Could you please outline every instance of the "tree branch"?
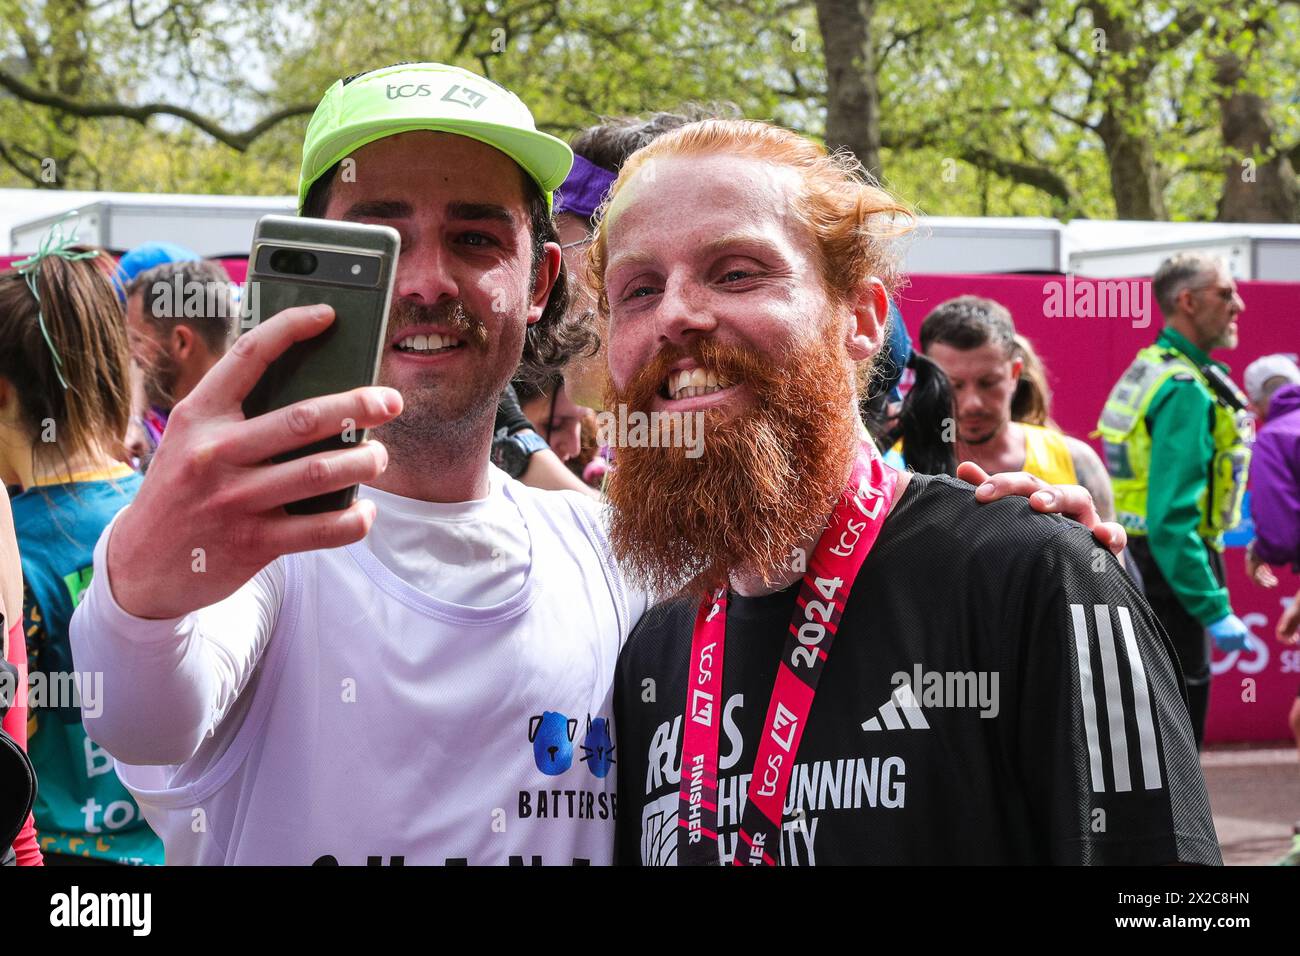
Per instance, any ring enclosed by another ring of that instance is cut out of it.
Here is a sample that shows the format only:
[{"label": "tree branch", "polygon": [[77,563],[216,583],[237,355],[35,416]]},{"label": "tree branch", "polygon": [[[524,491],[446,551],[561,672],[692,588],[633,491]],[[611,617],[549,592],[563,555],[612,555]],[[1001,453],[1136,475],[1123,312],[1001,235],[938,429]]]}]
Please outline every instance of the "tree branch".
[{"label": "tree branch", "polygon": [[138,20],[135,5],[135,0],[129,0],[128,5],[129,16],[133,27],[138,31],[146,31],[169,14],[173,14],[175,4],[169,4],[148,20],[142,23]]},{"label": "tree branch", "polygon": [[958,151],[958,156],[972,165],[1036,189],[1068,206],[1076,208],[1080,205],[1074,192],[1066,180],[1054,171],[1046,167],[1006,159],[989,150],[974,146],[965,146]]},{"label": "tree branch", "polygon": [[934,123],[928,129],[901,134],[893,130],[882,130],[881,146],[893,150],[902,149],[935,148],[951,151],[953,155],[978,168],[1032,187],[1070,207],[1077,208],[1081,205],[1075,192],[1064,178],[1048,167],[1007,159],[985,148],[972,145],[958,145],[951,139],[940,135],[939,129],[940,123]]},{"label": "tree branch", "polygon": [[[1181,45],[1191,34],[1204,25],[1209,18],[1207,13],[1193,5],[1184,10],[1166,27],[1153,36],[1147,36],[1147,48],[1155,50],[1159,55]],[[1147,60],[1153,60],[1149,54]]]},{"label": "tree branch", "polygon": [[244,131],[232,131],[189,109],[162,103],[153,103],[136,106],[118,102],[82,103],[61,94],[32,87],[6,71],[0,70],[0,87],[26,102],[49,107],[67,114],[82,117],[121,117],[144,124],[154,115],[169,115],[182,119],[226,145],[240,152],[245,151],[255,140],[277,124],[295,116],[312,114],[317,104],[298,104],[285,107],[268,115]]},{"label": "tree branch", "polygon": [[4,143],[0,142],[0,159],[2,159],[20,175],[27,179],[38,188],[47,188],[50,184],[42,182],[39,177],[31,173],[17,162],[9,152]]},{"label": "tree branch", "polygon": [[1050,113],[1074,125],[1082,130],[1095,133],[1097,131],[1095,125],[1089,123],[1085,120],[1068,113],[1055,107],[1049,106],[1048,108]]},{"label": "tree branch", "polygon": [[1083,73],[1091,79],[1096,80],[1097,63],[1084,60],[1061,36],[1053,37],[1053,43],[1058,52],[1075,64]]}]

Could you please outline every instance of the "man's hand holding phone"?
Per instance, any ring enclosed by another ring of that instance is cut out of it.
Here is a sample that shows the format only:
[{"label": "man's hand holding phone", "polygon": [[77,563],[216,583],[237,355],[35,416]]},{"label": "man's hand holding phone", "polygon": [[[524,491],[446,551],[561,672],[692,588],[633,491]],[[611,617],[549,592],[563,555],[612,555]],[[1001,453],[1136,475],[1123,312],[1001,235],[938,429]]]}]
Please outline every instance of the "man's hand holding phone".
[{"label": "man's hand holding phone", "polygon": [[182,615],[228,597],[276,557],[293,552],[340,547],[363,539],[375,517],[373,503],[357,499],[346,510],[294,516],[283,512],[284,504],[375,479],[387,466],[387,451],[375,440],[274,464],[270,458],[343,432],[350,424],[357,432],[386,423],[402,412],[402,395],[392,388],[372,386],[310,399],[246,419],[240,405],[272,362],[297,342],[319,335],[335,320],[332,307],[321,305],[288,308],[239,337],[233,346],[171,414],[164,438],[135,500],[115,522],[106,554],[112,594],[122,608],[136,617],[162,619]]}]

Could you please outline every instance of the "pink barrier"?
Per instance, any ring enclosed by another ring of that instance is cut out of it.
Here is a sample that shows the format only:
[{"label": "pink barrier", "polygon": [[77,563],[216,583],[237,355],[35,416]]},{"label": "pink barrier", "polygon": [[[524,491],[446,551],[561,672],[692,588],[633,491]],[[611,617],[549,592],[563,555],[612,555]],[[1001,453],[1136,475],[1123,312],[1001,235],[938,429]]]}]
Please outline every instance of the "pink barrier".
[{"label": "pink barrier", "polygon": [[[1031,340],[1045,363],[1054,394],[1053,417],[1068,433],[1088,440],[1110,389],[1138,350],[1154,340],[1162,323],[1145,280],[1122,280],[1147,289],[1129,289],[1128,309],[1101,308],[1098,304],[1124,305],[1114,288],[1086,290],[1089,281],[1054,275],[915,275],[898,300],[906,324],[918,344],[920,322],[939,302],[963,294],[981,295],[1003,303],[1012,313],[1018,330]],[[1207,730],[1208,741],[1280,740],[1290,738],[1286,718],[1300,682],[1300,649],[1284,646],[1272,635],[1283,608],[1281,600],[1297,594],[1300,576],[1279,572],[1279,588],[1267,591],[1251,583],[1245,574],[1242,548],[1251,535],[1245,528],[1229,539],[1227,556],[1228,580],[1233,607],[1260,640],[1257,654],[1214,654],[1215,674]],[[1238,284],[1246,309],[1240,321],[1240,347],[1232,352],[1217,352],[1214,357],[1228,362],[1239,385],[1247,364],[1268,353],[1300,351],[1300,284],[1247,282]],[[1145,318],[1137,307],[1146,296],[1151,308]],[[1076,307],[1062,309],[1063,299]]]}]

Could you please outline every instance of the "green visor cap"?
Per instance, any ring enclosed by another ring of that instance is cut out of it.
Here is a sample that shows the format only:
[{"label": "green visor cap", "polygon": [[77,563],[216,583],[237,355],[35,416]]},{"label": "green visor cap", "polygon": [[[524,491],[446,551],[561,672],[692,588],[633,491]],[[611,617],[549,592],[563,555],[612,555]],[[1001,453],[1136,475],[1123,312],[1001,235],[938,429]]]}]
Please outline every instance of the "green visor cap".
[{"label": "green visor cap", "polygon": [[572,164],[572,152],[564,141],[536,129],[531,112],[517,96],[486,79],[461,68],[435,63],[395,65],[358,76],[350,82],[337,81],[326,93],[309,121],[304,143],[298,193],[299,213],[312,184],[335,164],[359,148],[384,137],[412,130],[434,130],[462,135],[494,147],[509,156],[539,185],[550,209],[554,190],[564,182]]}]

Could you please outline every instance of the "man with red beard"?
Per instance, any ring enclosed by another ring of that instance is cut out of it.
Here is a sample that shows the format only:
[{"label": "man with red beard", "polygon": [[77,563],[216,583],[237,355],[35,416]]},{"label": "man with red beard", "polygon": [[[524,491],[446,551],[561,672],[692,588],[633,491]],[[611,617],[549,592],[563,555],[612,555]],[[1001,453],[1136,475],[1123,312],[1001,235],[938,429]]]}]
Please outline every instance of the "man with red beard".
[{"label": "man with red beard", "polygon": [[[162,446],[133,504],[105,531],[95,551],[93,576],[71,623],[76,668],[103,677],[105,707],[86,723],[164,841],[169,863],[610,863],[616,807],[611,711],[614,659],[647,601],[626,587],[603,534],[599,506],[579,495],[531,490],[488,463],[498,397],[523,360],[534,372],[550,371],[591,343],[581,312],[571,311],[550,203],[572,160],[567,146],[538,131],[524,103],[484,78],[447,65],[415,62],[357,74],[332,85],[308,125],[299,186],[299,210],[306,216],[390,225],[402,236],[379,387],[319,397],[247,420],[240,405],[269,362],[290,346],[349,318],[324,307],[292,308],[249,329],[174,411]],[[346,421],[375,430],[373,442],[278,463],[278,454],[337,433]],[[345,511],[309,516],[287,515],[281,504],[359,482],[358,500]]]},{"label": "man with red beard", "polygon": [[1219,863],[1219,852],[1191,731],[1165,636],[1117,561],[1095,551],[1086,530],[1013,499],[979,507],[967,486],[948,477],[899,474],[883,464],[855,416],[859,369],[879,350],[890,288],[898,281],[889,241],[908,219],[908,210],[863,179],[856,164],[788,131],[750,121],[705,121],[668,133],[632,157],[620,172],[590,254],[593,285],[610,326],[609,408],[622,415],[703,416],[703,455],[678,447],[622,447],[607,491],[613,505],[611,539],[625,572],[657,592],[682,594],[646,613],[620,656],[615,691],[619,786],[618,860],[641,864],[986,863]]}]

